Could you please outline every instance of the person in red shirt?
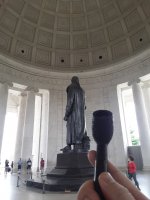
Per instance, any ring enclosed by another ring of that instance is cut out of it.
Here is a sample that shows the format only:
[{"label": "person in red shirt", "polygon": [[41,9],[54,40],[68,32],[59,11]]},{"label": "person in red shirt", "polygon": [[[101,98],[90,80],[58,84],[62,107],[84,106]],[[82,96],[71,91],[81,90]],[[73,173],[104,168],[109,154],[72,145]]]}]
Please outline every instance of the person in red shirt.
[{"label": "person in red shirt", "polygon": [[43,174],[44,169],[44,165],[45,163],[43,158],[41,158],[40,165],[41,174]]},{"label": "person in red shirt", "polygon": [[136,173],[136,165],[134,161],[134,158],[131,156],[129,156],[128,165],[128,176],[131,181],[133,177],[133,179],[137,188],[140,190],[138,180],[137,182]]}]

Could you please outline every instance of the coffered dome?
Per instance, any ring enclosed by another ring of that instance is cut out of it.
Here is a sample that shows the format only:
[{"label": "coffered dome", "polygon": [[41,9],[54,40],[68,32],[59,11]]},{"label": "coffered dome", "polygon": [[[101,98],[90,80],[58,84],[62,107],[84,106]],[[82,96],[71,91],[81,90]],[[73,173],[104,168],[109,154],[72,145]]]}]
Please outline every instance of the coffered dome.
[{"label": "coffered dome", "polygon": [[78,72],[104,68],[123,59],[130,57],[138,52],[142,51],[150,46],[150,0],[0,0],[0,53],[8,56],[28,64],[33,67],[48,71],[71,72]]}]

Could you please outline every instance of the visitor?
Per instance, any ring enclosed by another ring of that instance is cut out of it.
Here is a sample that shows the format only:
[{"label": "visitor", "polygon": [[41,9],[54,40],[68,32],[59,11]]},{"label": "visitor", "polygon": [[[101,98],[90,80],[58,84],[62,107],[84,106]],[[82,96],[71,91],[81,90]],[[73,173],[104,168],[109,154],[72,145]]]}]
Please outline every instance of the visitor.
[{"label": "visitor", "polygon": [[18,173],[21,173],[22,163],[21,157],[18,162]]},{"label": "visitor", "polygon": [[41,174],[43,174],[44,170],[44,166],[45,162],[43,158],[41,158],[40,165]]},{"label": "visitor", "polygon": [[137,188],[140,190],[138,180],[137,182],[136,173],[136,165],[134,161],[134,158],[131,156],[129,156],[128,165],[128,176],[131,181],[133,177],[133,179]]},{"label": "visitor", "polygon": [[6,158],[5,163],[5,173],[7,174],[8,171],[9,173],[9,162]]},{"label": "visitor", "polygon": [[27,161],[27,174],[30,174],[31,172],[32,160],[31,162],[30,157]]},{"label": "visitor", "polygon": [[[111,163],[109,161],[108,163],[108,172],[104,172],[100,174],[99,179],[99,183],[101,187],[101,189],[105,198],[105,200],[149,200],[144,194],[139,191],[123,173]],[[88,180],[81,186],[78,193],[77,200],[101,200],[94,188],[93,181],[94,180]],[[88,154],[89,161],[90,161],[93,166],[94,166],[95,161],[96,153],[95,151],[90,151]]]},{"label": "visitor", "polygon": [[14,164],[12,160],[11,165],[11,175],[13,172],[13,168]]}]

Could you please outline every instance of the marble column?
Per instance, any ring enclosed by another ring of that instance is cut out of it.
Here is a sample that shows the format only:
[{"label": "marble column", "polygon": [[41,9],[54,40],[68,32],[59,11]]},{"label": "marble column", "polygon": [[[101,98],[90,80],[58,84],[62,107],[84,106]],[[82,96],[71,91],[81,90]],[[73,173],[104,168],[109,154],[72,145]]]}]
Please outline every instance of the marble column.
[{"label": "marble column", "polygon": [[45,161],[45,170],[47,167],[47,156],[48,140],[48,136],[49,120],[49,92],[47,91],[43,91],[42,94],[42,103],[41,120],[41,132],[39,140],[40,144],[39,149],[39,163],[42,157]]},{"label": "marble column", "polygon": [[27,98],[27,94],[25,92],[21,94],[19,98],[20,101],[19,106],[20,104],[19,109],[18,124],[17,132],[16,141],[15,149],[14,160],[16,163],[21,157],[22,146],[23,140],[24,124],[25,118],[26,104]]},{"label": "marble column", "polygon": [[143,93],[144,97],[144,98],[146,109],[147,114],[148,118],[149,125],[150,127],[150,84],[149,83],[145,83],[144,81],[142,88]]},{"label": "marble column", "polygon": [[35,106],[35,110],[34,125],[33,140],[32,154],[33,154],[32,166],[32,170],[35,171],[40,171],[38,170],[37,170],[39,165],[39,146],[40,142],[41,128],[41,109],[42,111],[41,106],[42,108],[41,103],[41,95],[39,95],[36,97]]},{"label": "marble column", "polygon": [[33,140],[34,124],[35,105],[35,93],[39,91],[34,89],[34,88],[29,87],[26,89],[27,93],[27,100],[26,109],[24,125],[23,140],[22,151],[21,156],[23,160],[27,160],[28,158],[32,159],[32,152]]},{"label": "marble column", "polygon": [[144,99],[141,87],[139,83],[140,83],[140,79],[131,82],[128,84],[132,86],[133,95],[135,106],[136,114],[138,125],[140,139],[142,155],[143,159],[144,169],[150,169],[150,157],[148,152],[150,152],[150,130],[149,128],[147,116],[145,108]]},{"label": "marble column", "polygon": [[9,87],[12,87],[12,83],[8,83],[5,82],[1,83],[0,84],[0,160],[1,158],[1,152],[2,144],[3,136],[4,126],[6,113],[7,105],[8,95],[8,91]]},{"label": "marble column", "polygon": [[[63,147],[63,125],[66,124],[63,119],[64,113],[65,108],[63,108],[63,92],[58,90],[51,89],[49,92],[50,96],[49,101],[49,120],[48,124],[49,124],[48,135],[48,139],[47,158],[47,170],[49,171],[55,167],[56,165],[56,163],[57,153],[61,153],[60,149]],[[66,138],[66,134],[65,135],[65,140]],[[66,145],[66,141],[64,144]],[[66,133],[66,131],[64,132]]]},{"label": "marble column", "polygon": [[49,101],[49,118],[48,125],[49,123],[48,134],[48,138],[47,155],[47,169],[48,171],[52,170],[55,166],[56,162],[57,150],[58,147],[57,146],[58,133],[57,135],[58,127],[58,119],[57,115],[58,111],[57,102],[58,104],[58,98],[57,91],[53,90],[50,90],[49,92],[50,96]]}]

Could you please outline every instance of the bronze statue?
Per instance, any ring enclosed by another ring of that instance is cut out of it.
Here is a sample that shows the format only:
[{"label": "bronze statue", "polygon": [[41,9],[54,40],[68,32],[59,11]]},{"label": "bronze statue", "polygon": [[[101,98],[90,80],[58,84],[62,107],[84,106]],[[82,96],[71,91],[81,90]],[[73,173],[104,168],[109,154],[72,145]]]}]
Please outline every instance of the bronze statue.
[{"label": "bronze statue", "polygon": [[66,141],[67,145],[68,146],[61,150],[71,150],[71,145],[73,145],[78,148],[79,146],[81,149],[82,142],[83,144],[83,139],[85,135],[85,93],[83,89],[81,87],[79,82],[79,78],[77,76],[73,76],[71,80],[71,84],[67,87],[66,91],[67,93],[67,102],[65,116],[64,115],[64,120],[67,121],[67,136]]}]

